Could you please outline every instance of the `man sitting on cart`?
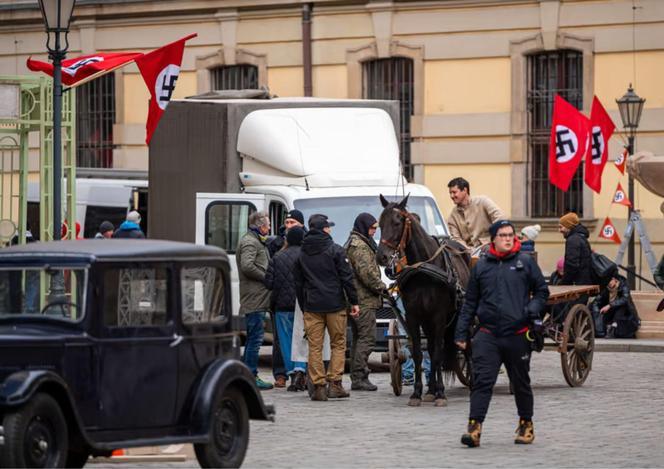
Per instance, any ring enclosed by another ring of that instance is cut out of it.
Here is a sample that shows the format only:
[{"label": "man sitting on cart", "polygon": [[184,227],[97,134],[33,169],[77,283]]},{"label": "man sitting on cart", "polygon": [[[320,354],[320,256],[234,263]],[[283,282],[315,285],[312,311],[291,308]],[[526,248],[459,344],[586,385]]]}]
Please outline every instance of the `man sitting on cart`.
[{"label": "man sitting on cart", "polygon": [[628,284],[627,279],[616,272],[606,286],[595,299],[591,305],[591,309],[595,323],[596,337],[623,338],[635,338],[635,334],[641,324],[635,306],[632,301]]}]

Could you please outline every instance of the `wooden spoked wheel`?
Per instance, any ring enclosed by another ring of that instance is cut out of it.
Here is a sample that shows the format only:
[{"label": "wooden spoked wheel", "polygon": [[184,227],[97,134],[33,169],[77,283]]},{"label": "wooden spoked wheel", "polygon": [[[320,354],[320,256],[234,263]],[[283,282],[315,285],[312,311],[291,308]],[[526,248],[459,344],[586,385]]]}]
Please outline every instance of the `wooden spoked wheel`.
[{"label": "wooden spoked wheel", "polygon": [[471,351],[467,349],[463,351],[459,350],[457,352],[455,373],[460,382],[465,386],[472,389],[472,364]]},{"label": "wooden spoked wheel", "polygon": [[565,379],[570,387],[577,387],[582,385],[587,378],[592,368],[592,362],[594,350],[594,340],[595,332],[593,319],[591,314],[586,305],[578,304],[573,306],[567,314],[563,328],[563,338],[560,344],[561,361],[562,369]]},{"label": "wooden spoked wheel", "polygon": [[403,354],[401,353],[402,345],[401,341],[399,338],[400,332],[397,324],[397,320],[393,319],[389,321],[388,330],[388,334],[390,337],[388,340],[388,348],[389,364],[392,388],[395,396],[400,396],[402,391],[402,364],[404,360]]}]

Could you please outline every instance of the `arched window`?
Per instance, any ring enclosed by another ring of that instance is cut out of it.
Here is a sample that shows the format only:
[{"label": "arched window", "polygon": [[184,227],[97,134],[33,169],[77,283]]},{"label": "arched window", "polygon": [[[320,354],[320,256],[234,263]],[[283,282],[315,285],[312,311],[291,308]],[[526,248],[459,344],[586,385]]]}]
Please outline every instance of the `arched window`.
[{"label": "arched window", "polygon": [[113,168],[113,126],[115,122],[115,77],[113,73],[109,73],[76,88],[76,133],[77,155],[77,166],[85,168]]},{"label": "arched window", "polygon": [[414,81],[413,60],[405,57],[392,57],[364,61],[363,66],[363,99],[399,100],[400,104],[400,152],[405,175],[408,180],[412,179],[412,173],[410,145],[411,139],[411,116],[414,112]]},{"label": "arched window", "polygon": [[251,89],[258,89],[258,67],[254,65],[246,64],[221,66],[210,69],[210,77],[211,89],[216,90]]},{"label": "arched window", "polygon": [[583,165],[580,165],[568,191],[564,192],[551,185],[548,178],[549,172],[549,143],[554,97],[559,94],[579,110],[583,105],[583,53],[573,50],[557,50],[528,55],[528,85],[527,99],[528,121],[528,172],[530,195],[530,217],[558,217],[569,211],[574,211],[580,215],[583,215]]}]

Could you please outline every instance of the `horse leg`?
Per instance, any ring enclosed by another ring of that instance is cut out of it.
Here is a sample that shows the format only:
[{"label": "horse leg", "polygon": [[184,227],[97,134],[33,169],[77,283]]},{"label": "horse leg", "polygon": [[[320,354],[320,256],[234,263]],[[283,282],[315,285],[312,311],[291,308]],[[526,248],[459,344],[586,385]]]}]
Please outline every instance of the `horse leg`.
[{"label": "horse leg", "polygon": [[408,323],[412,344],[412,357],[414,362],[415,372],[415,379],[414,390],[409,400],[408,405],[411,406],[421,406],[422,384],[422,360],[421,337],[419,325],[415,326]]},{"label": "horse leg", "polygon": [[435,358],[432,362],[432,367],[434,362],[436,364],[434,405],[437,407],[443,407],[447,405],[447,401],[444,390],[443,371],[443,351],[444,349],[443,344],[437,341],[435,345],[435,352],[434,350]]},{"label": "horse leg", "polygon": [[431,327],[424,331],[427,337],[427,349],[430,360],[430,374],[426,393],[423,399],[424,402],[434,402],[436,393],[437,373],[438,370],[435,358],[435,339],[432,335]]}]

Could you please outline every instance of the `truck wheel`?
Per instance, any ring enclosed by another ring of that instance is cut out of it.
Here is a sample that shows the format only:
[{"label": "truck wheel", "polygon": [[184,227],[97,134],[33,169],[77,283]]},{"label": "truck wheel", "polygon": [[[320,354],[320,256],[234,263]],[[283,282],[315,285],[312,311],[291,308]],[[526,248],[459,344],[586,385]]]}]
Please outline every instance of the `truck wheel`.
[{"label": "truck wheel", "polygon": [[0,467],[32,468],[65,467],[68,445],[68,428],[63,414],[57,402],[49,395],[42,393],[36,393],[29,402],[16,411],[5,415],[3,421],[5,436],[5,443],[0,452]]},{"label": "truck wheel", "polygon": [[221,468],[236,468],[241,466],[245,456],[249,440],[249,418],[247,406],[242,393],[235,388],[229,388],[216,397],[212,410],[212,419],[210,433],[210,441],[206,444],[195,444],[194,449],[199,464],[204,468],[216,467]]}]

